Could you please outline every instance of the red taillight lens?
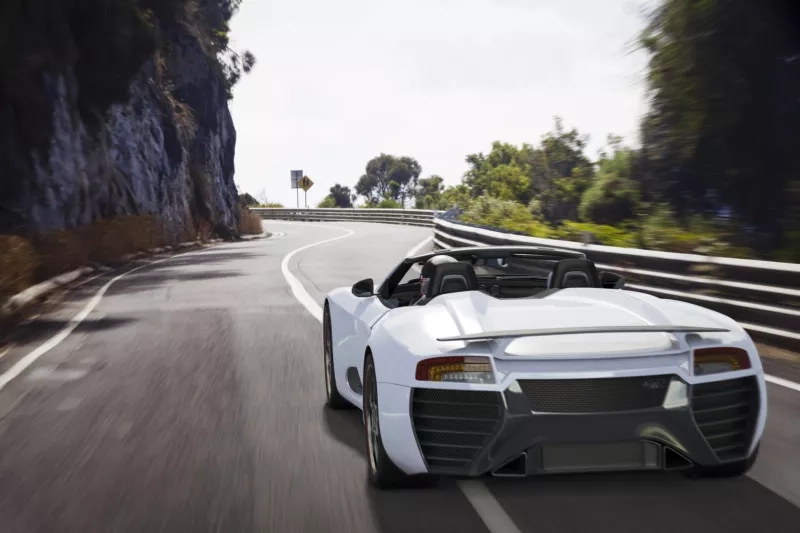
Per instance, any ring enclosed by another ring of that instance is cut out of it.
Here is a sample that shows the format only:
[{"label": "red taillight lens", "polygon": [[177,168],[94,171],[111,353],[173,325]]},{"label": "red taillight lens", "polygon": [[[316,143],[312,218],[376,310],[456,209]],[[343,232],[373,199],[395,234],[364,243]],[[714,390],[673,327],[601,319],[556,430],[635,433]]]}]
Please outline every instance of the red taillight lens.
[{"label": "red taillight lens", "polygon": [[457,357],[439,357],[421,360],[416,367],[416,380],[421,381],[454,382],[484,384],[490,384],[495,382],[491,363],[488,357],[455,356]]},{"label": "red taillight lens", "polygon": [[746,350],[740,348],[726,347],[715,347],[713,348],[703,348],[694,350],[694,371],[695,375],[702,375],[733,371],[747,369],[751,368],[750,358]]}]

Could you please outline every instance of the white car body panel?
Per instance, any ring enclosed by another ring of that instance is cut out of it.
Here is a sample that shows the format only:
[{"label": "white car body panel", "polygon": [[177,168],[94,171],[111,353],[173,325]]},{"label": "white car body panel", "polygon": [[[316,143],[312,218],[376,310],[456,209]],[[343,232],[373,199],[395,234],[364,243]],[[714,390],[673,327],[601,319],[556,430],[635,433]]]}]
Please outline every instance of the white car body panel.
[{"label": "white car body panel", "polygon": [[[362,397],[348,386],[346,369],[355,366],[363,383],[363,363],[367,347],[371,350],[375,363],[379,394],[380,424],[387,455],[408,475],[427,471],[412,428],[410,391],[416,388],[504,391],[517,379],[601,378],[677,374],[689,385],[748,376],[757,376],[761,401],[751,452],[760,440],[765,426],[767,400],[763,369],[755,345],[745,330],[733,320],[721,314],[695,305],[625,290],[590,288],[561,289],[542,298],[499,299],[479,291],[460,292],[438,296],[423,306],[387,308],[377,296],[357,297],[347,287],[330,292],[327,297],[331,313],[336,386],[341,394],[356,406],[362,409]],[[419,381],[415,379],[416,364],[422,359],[445,355],[482,355],[491,357],[497,383],[484,385]],[[437,338],[495,331],[593,326],[644,326],[649,325],[727,328],[725,333],[607,333],[500,339],[489,342],[438,341]],[[726,346],[743,348],[750,355],[751,369],[697,377],[693,374],[692,349],[702,346]]]}]

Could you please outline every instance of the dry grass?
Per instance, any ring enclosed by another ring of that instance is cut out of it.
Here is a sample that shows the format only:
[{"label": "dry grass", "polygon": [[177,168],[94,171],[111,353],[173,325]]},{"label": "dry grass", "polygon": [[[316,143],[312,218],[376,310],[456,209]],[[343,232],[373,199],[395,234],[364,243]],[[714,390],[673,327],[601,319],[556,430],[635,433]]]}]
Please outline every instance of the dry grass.
[{"label": "dry grass", "polygon": [[[177,238],[168,239],[169,235],[159,217],[150,215],[138,215],[117,217],[96,222],[76,229],[55,231],[30,238],[0,235],[0,305],[8,298],[34,284],[64,273],[93,263],[114,266],[124,263],[127,255],[182,242],[209,241],[215,236],[212,224],[206,221],[195,223],[188,216],[183,230]],[[246,227],[261,233],[260,217],[245,210],[243,218]]]},{"label": "dry grass", "polygon": [[260,216],[252,212],[247,207],[240,207],[240,211],[239,232],[242,234],[260,234],[263,232],[262,225],[262,220]]},{"label": "dry grass", "polygon": [[211,224],[207,221],[203,220],[198,224],[197,231],[197,240],[204,242],[208,242],[213,236],[213,229]]},{"label": "dry grass", "polygon": [[114,265],[122,263],[126,255],[166,245],[166,232],[160,220],[153,215],[119,217],[96,222],[76,229],[55,231],[29,239],[18,236],[0,236],[0,302],[33,284],[65,272],[95,263]]},{"label": "dry grass", "polygon": [[38,265],[38,258],[30,242],[22,237],[14,236],[0,236],[0,302],[21,291],[33,283],[35,271]]}]

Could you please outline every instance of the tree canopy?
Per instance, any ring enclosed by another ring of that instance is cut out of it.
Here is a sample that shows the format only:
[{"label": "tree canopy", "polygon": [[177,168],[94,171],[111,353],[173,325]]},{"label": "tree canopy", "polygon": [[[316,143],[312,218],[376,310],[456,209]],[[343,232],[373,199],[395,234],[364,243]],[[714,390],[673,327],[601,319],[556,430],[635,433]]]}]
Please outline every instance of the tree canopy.
[{"label": "tree canopy", "polygon": [[702,250],[737,255],[800,260],[800,159],[794,156],[795,133],[800,131],[800,107],[796,98],[800,87],[800,41],[797,37],[798,14],[781,11],[777,2],[745,0],[661,0],[649,15],[637,42],[650,54],[647,77],[650,106],[640,125],[641,147],[628,147],[620,136],[611,135],[596,159],[586,156],[588,138],[556,116],[553,127],[535,143],[516,145],[496,140],[488,153],[478,152],[465,156],[468,167],[459,185],[447,186],[439,174],[420,179],[421,167],[415,159],[382,154],[369,161],[354,190],[372,206],[404,205],[412,197],[417,208],[446,210],[458,205],[467,219],[553,238],[578,238],[590,232],[601,242],[687,251]]},{"label": "tree canopy", "polygon": [[399,157],[383,153],[367,162],[366,172],[358,181],[355,187],[357,194],[365,197],[370,204],[378,204],[384,200],[392,200],[404,206],[407,199],[413,198],[418,179],[422,169],[416,159],[407,156]]}]

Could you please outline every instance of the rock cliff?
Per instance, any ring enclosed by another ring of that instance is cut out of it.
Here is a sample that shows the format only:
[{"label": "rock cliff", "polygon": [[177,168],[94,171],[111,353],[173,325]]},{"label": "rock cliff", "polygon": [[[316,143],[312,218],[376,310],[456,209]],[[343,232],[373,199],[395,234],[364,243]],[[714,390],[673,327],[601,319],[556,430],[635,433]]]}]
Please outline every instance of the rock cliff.
[{"label": "rock cliff", "polygon": [[[191,234],[199,223],[208,222],[222,235],[236,234],[238,221],[237,192],[233,179],[236,133],[227,103],[231,84],[209,35],[225,30],[231,2],[215,0],[149,0],[159,10],[147,10],[148,1],[114,0],[120,11],[95,22],[106,24],[104,32],[93,39],[84,38],[90,24],[102,11],[82,13],[64,12],[64,31],[71,37],[63,46],[73,46],[73,52],[50,51],[51,60],[29,69],[11,69],[17,80],[4,73],[0,120],[10,119],[0,131],[0,233],[35,233],[80,226],[99,219],[128,214],[159,214],[173,238]],[[115,31],[124,34],[130,24],[143,35],[137,49],[115,37]],[[117,71],[115,61],[134,63],[127,77]],[[122,89],[115,96],[112,85],[105,86],[104,69]],[[82,0],[85,9],[105,9],[99,0]],[[103,55],[103,39],[108,39],[109,53]],[[31,0],[32,4],[48,5],[46,0]],[[112,27],[120,19],[120,28]]]}]

